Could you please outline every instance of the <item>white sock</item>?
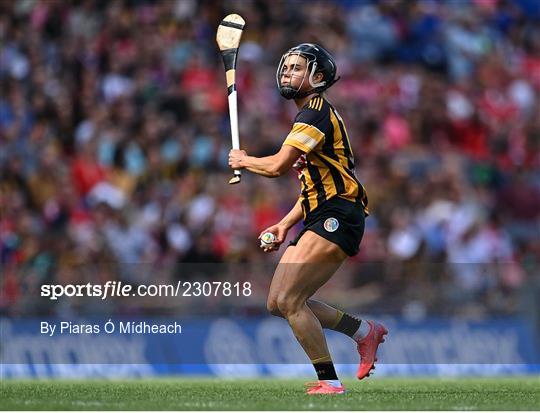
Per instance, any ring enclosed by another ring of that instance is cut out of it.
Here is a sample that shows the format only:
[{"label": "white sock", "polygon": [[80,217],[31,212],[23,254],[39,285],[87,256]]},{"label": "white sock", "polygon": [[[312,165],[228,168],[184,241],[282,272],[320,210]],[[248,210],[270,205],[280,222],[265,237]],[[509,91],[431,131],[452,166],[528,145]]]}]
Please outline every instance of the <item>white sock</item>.
[{"label": "white sock", "polygon": [[334,387],[341,387],[342,385],[341,381],[338,379],[336,380],[324,380],[326,383]]},{"label": "white sock", "polygon": [[362,320],[359,329],[354,333],[353,338],[353,339],[358,341],[362,339],[368,335],[371,329],[369,324],[366,320]]}]

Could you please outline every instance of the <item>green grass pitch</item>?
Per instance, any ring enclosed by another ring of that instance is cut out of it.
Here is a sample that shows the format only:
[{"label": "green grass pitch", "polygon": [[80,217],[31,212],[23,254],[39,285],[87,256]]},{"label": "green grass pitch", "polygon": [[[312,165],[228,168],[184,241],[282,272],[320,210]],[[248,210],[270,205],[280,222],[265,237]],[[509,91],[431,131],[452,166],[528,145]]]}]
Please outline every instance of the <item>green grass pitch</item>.
[{"label": "green grass pitch", "polygon": [[325,396],[308,396],[304,394],[303,380],[254,379],[225,380],[216,378],[187,378],[112,380],[2,380],[0,388],[0,409],[5,410],[536,410],[540,409],[540,377],[431,379],[421,378],[381,378],[362,381],[345,380],[348,394]]}]

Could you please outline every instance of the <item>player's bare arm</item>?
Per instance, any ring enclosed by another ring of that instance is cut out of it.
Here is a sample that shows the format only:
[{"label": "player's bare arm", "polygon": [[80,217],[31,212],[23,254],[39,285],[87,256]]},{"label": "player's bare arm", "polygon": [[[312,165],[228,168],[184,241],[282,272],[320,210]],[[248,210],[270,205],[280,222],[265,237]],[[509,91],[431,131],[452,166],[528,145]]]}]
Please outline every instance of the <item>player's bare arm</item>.
[{"label": "player's bare arm", "polygon": [[261,247],[264,252],[269,252],[278,250],[281,244],[285,241],[288,232],[290,228],[291,228],[301,220],[303,216],[303,214],[300,200],[298,200],[294,206],[288,214],[279,222],[263,230],[259,236],[259,240],[264,233],[270,232],[275,235],[275,240],[270,247]]},{"label": "player's bare arm", "polygon": [[250,156],[243,150],[231,150],[229,154],[229,166],[234,169],[246,169],[249,171],[263,176],[272,178],[280,176],[287,172],[302,154],[302,151],[289,145],[283,145],[278,153],[270,156],[262,157],[256,157]]}]

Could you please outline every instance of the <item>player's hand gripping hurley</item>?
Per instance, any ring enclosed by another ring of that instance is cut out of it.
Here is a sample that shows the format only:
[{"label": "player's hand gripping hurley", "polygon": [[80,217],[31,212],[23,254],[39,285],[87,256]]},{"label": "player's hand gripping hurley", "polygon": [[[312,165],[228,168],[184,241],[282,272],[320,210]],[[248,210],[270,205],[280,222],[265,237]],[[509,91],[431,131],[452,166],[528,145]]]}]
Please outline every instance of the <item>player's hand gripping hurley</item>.
[{"label": "player's hand gripping hurley", "polygon": [[[240,16],[236,14],[230,14],[224,18],[218,27],[216,36],[216,40],[222,56],[226,73],[226,78],[228,90],[228,100],[230,119],[232,143],[232,149],[240,149],[239,139],[238,124],[237,96],[235,75],[238,50],[245,23],[244,19]],[[229,184],[235,184],[240,182],[241,178],[241,170],[234,170],[234,176],[230,179]]]}]

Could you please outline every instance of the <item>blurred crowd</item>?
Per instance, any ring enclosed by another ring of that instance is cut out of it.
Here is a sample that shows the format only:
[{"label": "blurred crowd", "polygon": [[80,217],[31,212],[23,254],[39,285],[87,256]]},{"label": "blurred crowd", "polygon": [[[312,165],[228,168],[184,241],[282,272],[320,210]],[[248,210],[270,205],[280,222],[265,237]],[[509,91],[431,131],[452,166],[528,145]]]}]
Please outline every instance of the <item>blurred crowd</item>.
[{"label": "blurred crowd", "polygon": [[[522,293],[540,272],[540,3],[536,0],[232,1],[150,0],[19,0],[0,3],[0,256],[2,268],[0,314],[31,313],[42,283],[103,282],[115,278],[134,283],[167,282],[187,277],[183,263],[248,263],[250,274],[229,274],[230,280],[268,280],[280,253],[262,254],[256,238],[262,229],[278,221],[294,204],[301,188],[295,173],[273,180],[245,173],[241,185],[228,186],[230,138],[225,76],[215,42],[215,29],[225,15],[236,11],[247,20],[237,67],[241,147],[256,157],[276,153],[288,133],[297,108],[280,97],[275,84],[276,65],[284,51],[300,42],[318,42],[334,53],[341,78],[327,94],[344,119],[355,154],[357,176],[368,191],[370,212],[360,254],[346,267],[356,269],[330,285],[327,294],[348,307],[411,314],[510,314],[520,310]],[[206,279],[222,277],[211,266],[204,271]],[[255,299],[264,310],[263,294]]]}]

